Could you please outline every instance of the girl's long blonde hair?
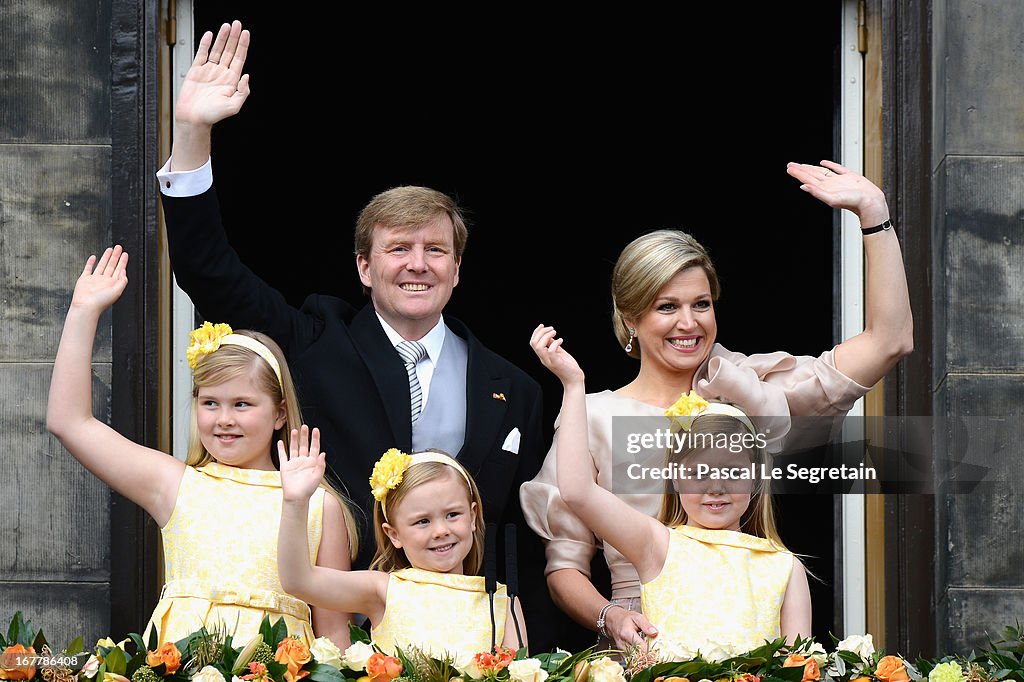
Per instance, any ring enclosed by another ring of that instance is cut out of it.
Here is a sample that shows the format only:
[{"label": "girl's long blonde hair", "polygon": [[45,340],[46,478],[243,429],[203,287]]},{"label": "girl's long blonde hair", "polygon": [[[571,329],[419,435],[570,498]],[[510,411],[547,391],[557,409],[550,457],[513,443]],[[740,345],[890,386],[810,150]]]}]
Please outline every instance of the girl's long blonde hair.
[{"label": "girl's long blonde hair", "polygon": [[[755,477],[749,505],[741,517],[740,530],[751,535],[768,539],[782,550],[789,551],[782,541],[777,529],[773,504],[770,491],[760,477]],[[732,416],[717,414],[708,414],[695,416],[689,433],[715,435],[750,434],[748,427],[740,420]],[[670,481],[658,517],[668,528],[687,524],[687,516],[677,492]],[[701,450],[692,447],[676,450],[670,447],[667,451],[667,464],[681,464]],[[756,446],[746,449],[752,463],[759,468],[766,460],[765,449]],[[673,419],[672,431],[680,429],[679,423]]]},{"label": "girl's long blonde hair", "polygon": [[[291,430],[299,428],[303,424],[297,394],[282,350],[270,337],[259,332],[248,330],[236,330],[232,333],[251,338],[266,346],[278,361],[281,375],[281,383],[270,364],[254,351],[236,344],[222,344],[217,350],[199,357],[193,369],[192,408],[186,464],[198,468],[215,460],[202,443],[198,427],[198,394],[201,387],[218,385],[242,375],[250,375],[258,390],[270,396],[275,404],[283,404],[285,409],[285,423],[275,431],[269,445],[271,460],[276,468],[280,468],[276,445],[277,441],[289,442]],[[349,540],[350,556],[353,561],[357,556],[359,543],[358,528],[352,512],[352,503],[342,487],[329,482],[325,479],[321,486],[338,500],[342,509]]]},{"label": "girl's long blonde hair", "polygon": [[[467,473],[466,477],[449,465],[437,462],[428,461],[413,464],[406,469],[399,484],[387,492],[385,502],[392,515],[407,494],[418,486],[446,475],[451,476],[465,486],[470,503],[475,503],[474,519],[476,528],[473,534],[473,541],[469,552],[463,561],[463,573],[467,575],[476,575],[482,566],[484,545],[485,527],[483,512],[483,503],[477,486],[473,478]],[[387,572],[412,567],[404,551],[395,547],[383,529],[383,525],[387,520],[380,501],[374,501],[374,523],[377,548],[369,569]],[[438,450],[432,450],[444,454],[448,454]]]}]

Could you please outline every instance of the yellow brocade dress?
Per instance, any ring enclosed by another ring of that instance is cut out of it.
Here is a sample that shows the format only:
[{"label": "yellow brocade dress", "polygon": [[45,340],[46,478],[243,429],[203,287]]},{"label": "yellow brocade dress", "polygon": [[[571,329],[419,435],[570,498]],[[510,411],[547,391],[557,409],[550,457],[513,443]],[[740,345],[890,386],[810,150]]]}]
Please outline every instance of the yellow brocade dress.
[{"label": "yellow brocade dress", "polygon": [[[159,643],[175,642],[205,625],[208,629],[223,622],[239,647],[254,637],[265,614],[272,623],[284,617],[289,632],[310,645],[314,638],[308,604],[284,592],[278,576],[277,553],[282,500],[280,472],[236,468],[213,462],[197,468],[186,465],[173,512],[161,531],[164,555],[165,584],[144,638],[148,640],[150,626],[157,624]],[[315,563],[322,533],[323,489],[317,490],[311,498],[307,532],[311,563]]]},{"label": "yellow brocade dress", "polygon": [[780,612],[793,564],[793,554],[776,548],[769,540],[732,530],[712,530],[683,526],[670,529],[669,547],[664,567],[658,577],[641,585],[642,612],[659,629],[658,644],[667,651],[675,649],[682,658],[688,658],[698,651],[722,658],[746,652],[780,636]]},{"label": "yellow brocade dress", "polygon": [[[440,573],[413,568],[406,568],[389,573],[385,612],[380,622],[371,628],[371,638],[384,651],[393,656],[397,647],[406,650],[412,645],[437,658],[448,653],[458,665],[464,665],[477,653],[491,651],[492,631],[490,606],[484,577]],[[505,586],[499,583],[494,598],[493,614],[495,629],[494,641],[500,645],[503,641],[508,599]]]}]

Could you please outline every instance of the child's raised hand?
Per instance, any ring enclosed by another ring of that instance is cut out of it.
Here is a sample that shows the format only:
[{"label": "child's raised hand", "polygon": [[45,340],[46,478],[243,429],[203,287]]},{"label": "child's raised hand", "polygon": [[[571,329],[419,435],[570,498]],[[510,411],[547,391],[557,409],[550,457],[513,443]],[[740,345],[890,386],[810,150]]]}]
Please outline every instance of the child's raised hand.
[{"label": "child's raised hand", "polygon": [[127,284],[126,268],[129,255],[123,251],[122,246],[118,245],[104,251],[98,260],[95,255],[90,255],[81,274],[76,283],[71,303],[72,307],[90,307],[104,310],[115,302],[123,292]]},{"label": "child's raised hand", "polygon": [[533,332],[531,336],[530,345],[544,366],[551,371],[566,385],[584,380],[584,373],[574,358],[562,348],[563,338],[556,338],[556,331],[553,327],[540,324]]},{"label": "child's raised hand", "polygon": [[325,471],[325,453],[319,451],[320,432],[318,428],[313,428],[311,434],[307,425],[303,424],[300,430],[292,428],[289,447],[287,451],[283,441],[278,440],[278,449],[283,496],[286,501],[300,501],[307,500],[319,486]]}]

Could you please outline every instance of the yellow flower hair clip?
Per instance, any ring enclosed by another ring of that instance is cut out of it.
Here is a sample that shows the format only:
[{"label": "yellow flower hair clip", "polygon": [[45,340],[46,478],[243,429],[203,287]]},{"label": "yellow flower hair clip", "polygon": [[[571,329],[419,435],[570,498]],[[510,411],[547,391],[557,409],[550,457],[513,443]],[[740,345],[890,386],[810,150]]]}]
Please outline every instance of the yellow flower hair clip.
[{"label": "yellow flower hair clip", "polygon": [[207,321],[198,328],[190,332],[190,343],[186,352],[188,363],[191,369],[195,369],[200,357],[213,353],[220,347],[225,337],[233,333],[232,327],[225,323],[221,323],[214,325]]},{"label": "yellow flower hair clip", "polygon": [[279,362],[270,349],[259,341],[251,337],[233,333],[232,329],[227,323],[212,324],[207,321],[198,328],[190,332],[190,344],[186,351],[187,360],[191,369],[195,370],[200,358],[215,352],[223,345],[237,345],[248,349],[260,356],[269,364],[277,379],[279,385],[283,387],[282,376]]},{"label": "yellow flower hair clip", "polygon": [[374,498],[379,502],[383,502],[388,492],[394,489],[401,483],[404,473],[411,463],[413,457],[395,448],[391,448],[385,452],[375,464],[369,481]]},{"label": "yellow flower hair clip", "polygon": [[693,420],[708,409],[710,403],[691,389],[690,393],[684,393],[668,408],[663,412],[666,416],[674,418],[684,430],[689,431],[692,427]]}]

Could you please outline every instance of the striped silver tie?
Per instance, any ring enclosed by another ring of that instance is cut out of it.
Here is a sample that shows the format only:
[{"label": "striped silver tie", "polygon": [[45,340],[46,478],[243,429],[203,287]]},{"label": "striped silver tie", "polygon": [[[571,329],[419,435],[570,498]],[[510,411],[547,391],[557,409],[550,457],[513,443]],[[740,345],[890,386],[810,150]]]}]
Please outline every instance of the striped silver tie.
[{"label": "striped silver tie", "polygon": [[418,341],[410,341],[404,340],[395,347],[406,366],[410,388],[411,404],[411,419],[414,424],[419,417],[422,407],[422,389],[417,375],[416,368],[417,362],[426,355],[426,347]]}]

